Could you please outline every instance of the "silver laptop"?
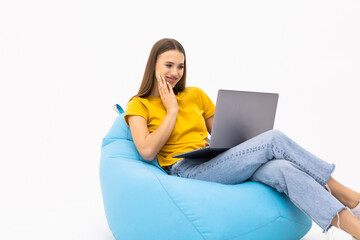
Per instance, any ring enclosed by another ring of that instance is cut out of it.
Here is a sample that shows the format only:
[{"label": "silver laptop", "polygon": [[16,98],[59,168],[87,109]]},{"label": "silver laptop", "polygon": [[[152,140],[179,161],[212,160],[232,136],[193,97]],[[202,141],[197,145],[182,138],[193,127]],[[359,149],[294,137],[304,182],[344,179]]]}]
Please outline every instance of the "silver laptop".
[{"label": "silver laptop", "polygon": [[209,146],[173,156],[175,158],[211,158],[249,139],[269,130],[273,129],[277,105],[279,95],[275,93],[249,92],[245,91],[225,90],[219,90],[218,93],[215,112],[212,129],[211,137]]}]

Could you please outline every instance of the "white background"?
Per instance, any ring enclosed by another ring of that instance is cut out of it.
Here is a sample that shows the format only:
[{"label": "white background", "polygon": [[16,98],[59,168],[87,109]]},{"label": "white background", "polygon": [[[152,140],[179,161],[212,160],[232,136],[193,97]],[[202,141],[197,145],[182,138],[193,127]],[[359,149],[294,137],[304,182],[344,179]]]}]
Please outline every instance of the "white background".
[{"label": "white background", "polygon": [[[118,102],[125,108],[128,99],[137,92],[151,47],[158,40],[165,37],[175,38],[185,47],[188,66],[188,86],[200,86],[215,103],[218,88],[227,89],[276,92],[280,94],[275,126],[309,150],[325,160],[336,164],[335,179],[360,192],[359,169],[360,118],[359,114],[360,46],[360,1],[311,0],[293,1],[193,1],[35,0],[0,0],[0,133],[1,141],[0,162],[0,239],[113,239],[104,215],[98,173],[101,141],[117,116],[110,106]],[[323,239],[322,230],[315,225],[304,239]],[[336,239],[350,239],[336,229]]]}]

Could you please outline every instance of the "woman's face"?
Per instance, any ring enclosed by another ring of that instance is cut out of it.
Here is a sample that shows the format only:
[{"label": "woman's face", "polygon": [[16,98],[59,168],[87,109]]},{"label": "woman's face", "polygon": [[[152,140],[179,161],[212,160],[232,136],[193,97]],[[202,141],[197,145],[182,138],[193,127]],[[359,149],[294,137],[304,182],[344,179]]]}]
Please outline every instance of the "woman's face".
[{"label": "woman's face", "polygon": [[173,89],[178,82],[179,82],[183,75],[184,69],[184,56],[180,51],[176,50],[170,50],[158,55],[158,56],[155,68],[155,77],[161,76],[165,78],[166,81],[170,83],[170,85],[171,85]]}]

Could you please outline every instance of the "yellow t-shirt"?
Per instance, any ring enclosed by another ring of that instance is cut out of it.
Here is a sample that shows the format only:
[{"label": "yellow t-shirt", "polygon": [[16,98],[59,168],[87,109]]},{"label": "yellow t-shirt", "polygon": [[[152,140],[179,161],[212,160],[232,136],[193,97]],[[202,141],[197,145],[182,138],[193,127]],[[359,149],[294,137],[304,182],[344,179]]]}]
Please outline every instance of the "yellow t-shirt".
[{"label": "yellow t-shirt", "polygon": [[[215,114],[215,106],[209,97],[200,88],[194,87],[187,87],[183,92],[179,92],[176,97],[179,110],[173,131],[168,140],[157,155],[159,164],[162,167],[171,165],[181,159],[177,158],[172,158],[172,156],[178,154],[204,147],[208,136],[205,120]],[[157,129],[166,115],[166,111],[163,105],[160,97],[149,97],[151,96],[145,98],[137,97],[131,99],[128,104],[125,113],[125,122],[129,125],[127,117],[129,115],[137,115],[142,117],[147,121],[147,125],[150,133]]]}]

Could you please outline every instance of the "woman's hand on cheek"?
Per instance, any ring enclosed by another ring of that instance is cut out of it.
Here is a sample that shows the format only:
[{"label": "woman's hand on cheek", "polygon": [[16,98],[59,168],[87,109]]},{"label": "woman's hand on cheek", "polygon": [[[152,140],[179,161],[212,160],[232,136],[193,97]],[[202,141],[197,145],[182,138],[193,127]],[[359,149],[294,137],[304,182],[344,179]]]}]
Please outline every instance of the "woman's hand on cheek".
[{"label": "woman's hand on cheek", "polygon": [[161,99],[165,109],[166,109],[167,113],[176,113],[177,115],[178,110],[178,106],[176,97],[170,84],[166,81],[164,77],[158,76],[157,81],[158,79],[158,88]]}]

